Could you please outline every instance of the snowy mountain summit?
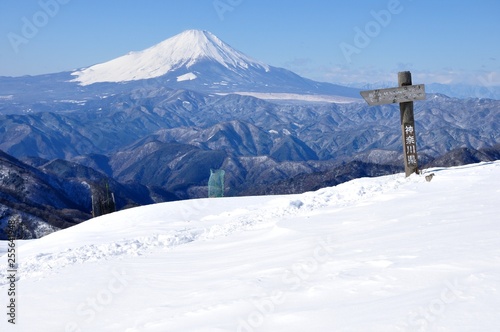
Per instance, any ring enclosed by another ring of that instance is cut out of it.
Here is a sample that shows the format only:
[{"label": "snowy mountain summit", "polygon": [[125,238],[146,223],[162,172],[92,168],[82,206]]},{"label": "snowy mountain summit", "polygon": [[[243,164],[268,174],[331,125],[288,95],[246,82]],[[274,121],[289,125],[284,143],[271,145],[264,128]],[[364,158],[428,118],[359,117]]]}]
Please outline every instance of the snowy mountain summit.
[{"label": "snowy mountain summit", "polygon": [[175,89],[184,89],[206,93],[234,93],[246,95],[252,95],[258,98],[287,99],[295,99],[310,100],[310,95],[314,96],[313,100],[325,100],[339,102],[359,100],[359,90],[327,83],[316,82],[302,77],[286,69],[270,66],[252,58],[233,48],[210,32],[198,30],[187,30],[143,51],[131,52],[115,59],[70,73],[73,78],[71,81],[86,86],[101,82],[120,83],[126,82],[133,83],[140,80],[149,80],[146,85],[150,88],[161,87],[167,87]]},{"label": "snowy mountain summit", "polygon": [[[74,72],[75,80],[83,85],[87,85],[99,82],[122,82],[154,78],[182,69],[187,71],[194,65],[204,61],[215,62],[232,71],[244,70],[251,68],[268,72],[270,67],[265,64],[257,61],[236,50],[208,31],[194,30],[187,30],[145,50],[136,52],[131,52],[121,57]],[[196,79],[196,74],[187,72],[179,79]]]}]

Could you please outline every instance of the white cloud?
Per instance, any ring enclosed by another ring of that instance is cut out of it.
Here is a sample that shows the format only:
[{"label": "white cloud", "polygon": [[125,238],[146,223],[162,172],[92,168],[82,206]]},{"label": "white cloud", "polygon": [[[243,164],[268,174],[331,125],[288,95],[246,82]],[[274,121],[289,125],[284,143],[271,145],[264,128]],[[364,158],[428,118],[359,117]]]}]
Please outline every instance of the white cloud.
[{"label": "white cloud", "polygon": [[352,68],[351,66],[342,65],[322,66],[315,66],[310,61],[304,66],[298,66],[290,69],[305,77],[319,81],[327,82],[348,84],[353,83],[365,83],[392,82],[397,83],[397,72],[407,70],[412,71],[412,78],[415,83],[423,83],[428,84],[432,83],[477,85],[486,87],[493,86],[500,86],[500,71],[470,70],[464,70],[449,68],[444,68],[439,70],[419,69],[415,69],[413,64],[399,64],[391,69],[386,69],[371,67]]}]

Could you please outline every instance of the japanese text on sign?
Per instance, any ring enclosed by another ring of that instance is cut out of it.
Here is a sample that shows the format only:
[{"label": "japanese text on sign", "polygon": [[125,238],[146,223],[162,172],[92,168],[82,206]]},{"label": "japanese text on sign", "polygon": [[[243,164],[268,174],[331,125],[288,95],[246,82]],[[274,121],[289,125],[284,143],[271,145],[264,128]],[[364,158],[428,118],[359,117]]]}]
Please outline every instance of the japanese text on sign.
[{"label": "japanese text on sign", "polygon": [[416,146],[415,131],[413,125],[404,123],[404,133],[405,137],[404,137],[406,156],[406,161],[408,165],[416,165],[417,163]]}]

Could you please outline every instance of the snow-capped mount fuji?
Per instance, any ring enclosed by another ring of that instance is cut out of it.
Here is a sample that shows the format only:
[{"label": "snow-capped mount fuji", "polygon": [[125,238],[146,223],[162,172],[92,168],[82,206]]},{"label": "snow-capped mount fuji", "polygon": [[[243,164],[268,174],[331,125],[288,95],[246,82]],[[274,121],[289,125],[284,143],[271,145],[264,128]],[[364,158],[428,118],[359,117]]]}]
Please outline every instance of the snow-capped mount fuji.
[{"label": "snow-capped mount fuji", "polygon": [[83,86],[106,82],[117,83],[147,80],[149,86],[156,84],[173,88],[190,89],[203,92],[230,93],[240,92],[277,93],[338,96],[359,99],[358,89],[350,88],[332,84],[316,82],[299,76],[288,70],[271,66],[250,57],[235,49],[208,31],[194,30],[187,30],[162,42],[142,51],[132,52],[112,60],[73,72],[73,81]]},{"label": "snow-capped mount fuji", "polygon": [[[189,69],[198,63],[208,61],[217,63],[232,71],[246,70],[251,69],[268,72],[270,67],[265,64],[257,61],[232,48],[210,32],[198,30],[187,30],[145,50],[136,52],[131,52],[125,55],[107,62],[95,65],[73,73],[80,84],[87,85],[99,82],[120,82],[154,78],[170,73]],[[195,78],[194,74],[185,76]]]}]

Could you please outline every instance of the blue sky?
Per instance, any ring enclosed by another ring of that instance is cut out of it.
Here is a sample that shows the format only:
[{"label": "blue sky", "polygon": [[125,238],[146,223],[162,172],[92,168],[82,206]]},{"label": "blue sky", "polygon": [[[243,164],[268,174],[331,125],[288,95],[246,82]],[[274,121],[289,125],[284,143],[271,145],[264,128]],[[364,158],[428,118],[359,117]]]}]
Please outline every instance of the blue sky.
[{"label": "blue sky", "polygon": [[500,0],[455,1],[419,0],[302,1],[276,0],[19,0],[0,0],[0,76],[32,75],[72,70],[106,61],[127,53],[147,48],[187,29],[201,29],[210,31],[235,48],[254,58],[274,66],[290,69],[305,77],[327,82],[363,82],[396,81],[398,71],[411,70],[414,83],[467,83],[500,86]]}]

